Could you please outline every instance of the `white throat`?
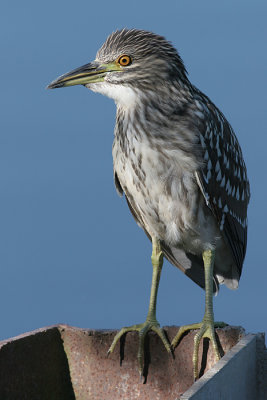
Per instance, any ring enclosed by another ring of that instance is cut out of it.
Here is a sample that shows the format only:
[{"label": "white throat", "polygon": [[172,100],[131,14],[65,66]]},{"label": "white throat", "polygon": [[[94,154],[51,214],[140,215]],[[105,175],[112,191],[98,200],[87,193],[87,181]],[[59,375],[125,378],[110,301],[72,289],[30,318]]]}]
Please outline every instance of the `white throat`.
[{"label": "white throat", "polygon": [[118,84],[114,84],[106,82],[100,82],[96,83],[86,85],[86,87],[95,92],[97,92],[107,96],[113,99],[118,106],[125,108],[131,108],[137,103],[139,95],[138,96],[138,91],[126,86]]}]

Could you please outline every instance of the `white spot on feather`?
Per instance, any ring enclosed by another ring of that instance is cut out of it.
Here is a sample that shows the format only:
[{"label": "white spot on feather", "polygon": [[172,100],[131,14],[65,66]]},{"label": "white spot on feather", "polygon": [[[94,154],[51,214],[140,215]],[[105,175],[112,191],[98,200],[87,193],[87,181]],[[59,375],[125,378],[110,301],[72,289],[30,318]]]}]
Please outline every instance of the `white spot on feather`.
[{"label": "white spot on feather", "polygon": [[238,223],[244,228],[246,228],[247,224],[247,217],[243,219],[234,212],[235,211],[229,210],[230,215],[237,220]]},{"label": "white spot on feather", "polygon": [[219,136],[217,136],[216,148],[218,157],[220,157],[222,154],[220,149]]},{"label": "white spot on feather", "polygon": [[206,148],[205,140],[204,139],[202,135],[200,135],[200,139],[202,147],[205,148]]},{"label": "white spot on feather", "polygon": [[195,111],[194,114],[200,118],[203,119],[204,118],[204,114],[200,111]]},{"label": "white spot on feather", "polygon": [[232,189],[232,193],[231,194],[233,198],[235,196],[235,192],[236,190],[235,185]]},{"label": "white spot on feather", "polygon": [[222,178],[221,171],[220,169],[219,172],[216,178],[216,181],[221,181]]},{"label": "white spot on feather", "polygon": [[208,165],[207,166],[210,171],[212,168],[212,164],[210,159],[209,158]]},{"label": "white spot on feather", "polygon": [[206,149],[204,156],[204,160],[207,161],[209,160],[209,155],[207,150]]},{"label": "white spot on feather", "polygon": [[230,179],[228,179],[226,186],[226,188],[225,188],[227,192],[227,194],[230,194],[231,187],[230,183]]},{"label": "white spot on feather", "polygon": [[220,230],[222,231],[224,226],[225,220],[225,213],[223,213],[220,225]]},{"label": "white spot on feather", "polygon": [[210,138],[210,143],[209,144],[211,149],[213,149],[213,137]]}]

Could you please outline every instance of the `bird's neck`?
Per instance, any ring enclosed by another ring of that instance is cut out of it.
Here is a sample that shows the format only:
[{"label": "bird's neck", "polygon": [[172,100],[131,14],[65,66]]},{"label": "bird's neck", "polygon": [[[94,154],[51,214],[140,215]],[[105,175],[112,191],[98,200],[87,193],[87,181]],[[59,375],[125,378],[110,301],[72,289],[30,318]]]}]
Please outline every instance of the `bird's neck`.
[{"label": "bird's neck", "polygon": [[192,105],[189,89],[185,96],[186,87],[181,95],[177,88],[162,87],[159,91],[142,92],[129,107],[117,102],[117,110],[115,132],[115,140],[122,151],[127,155],[132,150],[133,151],[138,144],[167,150],[169,146],[183,152],[185,154],[196,145],[197,140],[197,128],[195,131],[192,121],[191,109]]},{"label": "bird's neck", "polygon": [[176,85],[155,84],[155,87],[143,90],[120,85],[113,89],[112,96],[116,103],[117,107],[117,124],[119,124],[119,129],[118,134],[125,134],[129,133],[129,124],[141,125],[142,129],[146,128],[151,131],[158,127],[161,132],[166,131],[171,124],[173,128],[172,121],[179,119],[179,116],[185,117],[191,106],[192,100],[190,87],[182,85],[181,82],[177,82]]}]

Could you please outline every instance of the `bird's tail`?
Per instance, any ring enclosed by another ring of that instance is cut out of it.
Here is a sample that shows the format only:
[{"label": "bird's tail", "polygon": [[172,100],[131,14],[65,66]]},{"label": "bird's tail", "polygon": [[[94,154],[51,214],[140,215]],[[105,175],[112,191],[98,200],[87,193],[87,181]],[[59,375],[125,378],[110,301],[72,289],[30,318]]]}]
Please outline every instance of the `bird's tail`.
[{"label": "bird's tail", "polygon": [[[165,257],[170,263],[177,267],[202,288],[205,289],[205,282],[204,267],[202,258],[197,256],[190,253],[186,253],[183,249],[180,249],[175,247],[171,247],[167,245],[163,242],[161,242],[161,246]],[[219,290],[219,283],[215,275],[213,278],[213,291],[216,295]]]}]

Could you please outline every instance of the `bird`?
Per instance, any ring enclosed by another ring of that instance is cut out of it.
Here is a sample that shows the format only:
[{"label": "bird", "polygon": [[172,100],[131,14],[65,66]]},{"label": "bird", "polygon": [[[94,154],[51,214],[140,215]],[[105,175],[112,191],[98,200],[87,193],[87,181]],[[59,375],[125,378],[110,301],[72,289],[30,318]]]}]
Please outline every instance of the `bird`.
[{"label": "bird", "polygon": [[[154,331],[160,338],[168,352],[172,353],[184,334],[191,329],[196,330],[192,355],[193,372],[195,380],[199,377],[198,364],[198,351],[201,339],[206,338],[210,339],[217,361],[221,357],[215,335],[215,328],[225,326],[224,322],[214,322],[213,295],[219,291],[220,285],[224,284],[231,289],[237,289],[241,274],[247,246],[247,211],[250,195],[250,189],[246,167],[239,142],[231,126],[223,114],[208,97],[190,82],[186,68],[180,55],[173,45],[162,36],[145,30],[123,28],[110,34],[96,55],[95,60],[61,76],[47,86],[51,89],[79,85],[112,98],[116,104],[116,119],[112,151],[115,186],[119,195],[125,197],[131,212],[138,225],[143,229],[152,243],[152,285],[146,322],[122,328],[115,337],[109,349],[109,354],[113,351],[120,338],[129,331],[137,331],[139,336],[137,359],[139,372],[142,377],[144,369],[144,342],[149,331]],[[170,344],[156,317],[157,295],[164,257],[183,272],[205,291],[205,311],[201,322],[182,326]]]}]

